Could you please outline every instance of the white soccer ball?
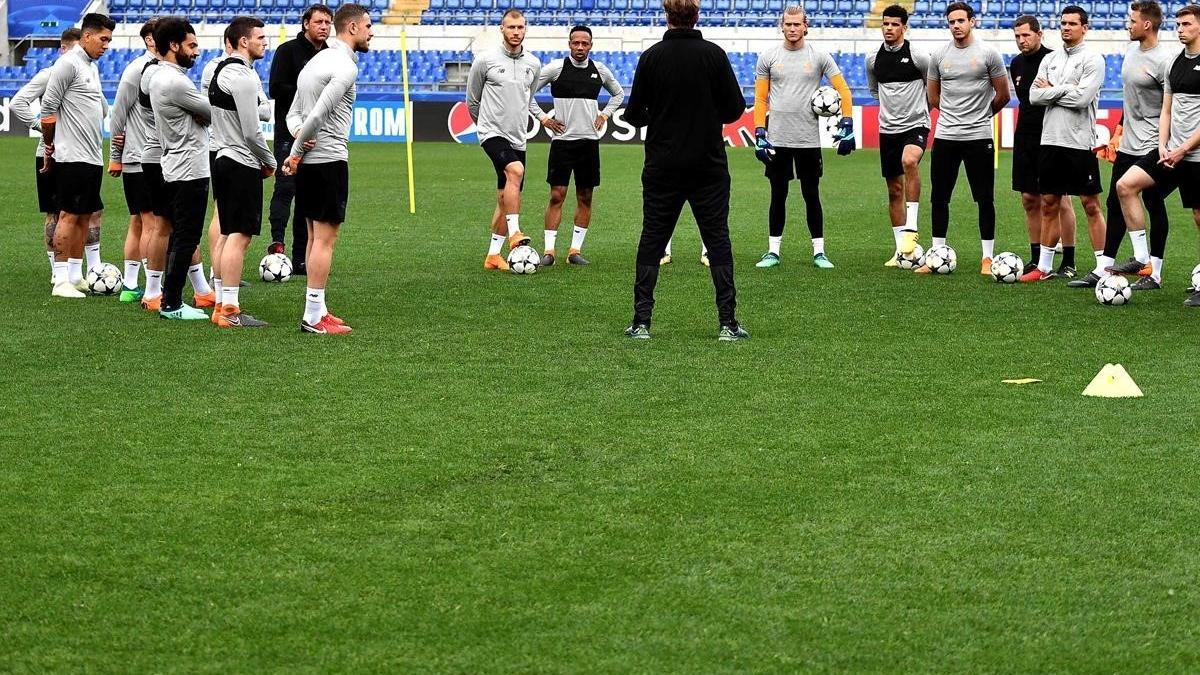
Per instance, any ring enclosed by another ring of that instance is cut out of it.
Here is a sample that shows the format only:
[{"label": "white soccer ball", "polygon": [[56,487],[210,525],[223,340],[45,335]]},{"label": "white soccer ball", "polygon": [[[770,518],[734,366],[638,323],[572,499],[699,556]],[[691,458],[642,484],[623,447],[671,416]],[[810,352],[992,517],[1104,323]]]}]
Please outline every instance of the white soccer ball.
[{"label": "white soccer ball", "polygon": [[293,268],[291,260],[285,255],[281,253],[274,253],[266,256],[261,260],[259,265],[260,277],[264,282],[280,283],[288,281],[292,273]]},{"label": "white soccer ball", "polygon": [[104,263],[91,269],[86,275],[85,282],[90,293],[94,295],[111,295],[117,292],[122,286],[122,276],[119,270],[114,264]]},{"label": "white soccer ball", "polygon": [[1129,283],[1125,277],[1114,274],[1104,278],[1095,286],[1095,294],[1097,299],[1101,304],[1117,306],[1126,304],[1130,299],[1132,294]]},{"label": "white soccer ball", "polygon": [[1197,264],[1193,269],[1190,276],[1191,288],[1196,290],[1200,290],[1200,264]]},{"label": "white soccer ball", "polygon": [[1024,263],[1019,256],[1011,252],[1002,252],[993,259],[991,269],[992,278],[999,283],[1014,283],[1018,280],[1022,273]]},{"label": "white soccer ball", "polygon": [[914,249],[911,253],[907,255],[897,252],[895,259],[896,259],[899,268],[906,270],[912,270],[917,268],[924,264],[924,260],[925,254],[924,250],[920,244],[916,244]]},{"label": "white soccer ball", "polygon": [[956,253],[952,248],[946,245],[932,247],[926,254],[924,263],[933,273],[940,274],[950,274],[956,269],[957,265]]},{"label": "white soccer ball", "polygon": [[523,275],[536,273],[540,264],[540,255],[531,247],[526,245],[524,246],[519,246],[511,250],[507,259],[511,273]]},{"label": "white soccer ball", "polygon": [[814,114],[821,117],[830,117],[839,116],[841,112],[841,96],[833,87],[827,86],[822,86],[813,92],[810,100],[811,108]]}]

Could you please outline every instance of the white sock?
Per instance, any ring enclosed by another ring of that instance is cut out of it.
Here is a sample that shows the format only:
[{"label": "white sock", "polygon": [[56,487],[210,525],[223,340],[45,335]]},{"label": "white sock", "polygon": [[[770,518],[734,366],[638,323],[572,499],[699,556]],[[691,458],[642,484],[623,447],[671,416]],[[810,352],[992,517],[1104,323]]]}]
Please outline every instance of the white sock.
[{"label": "white sock", "polygon": [[898,250],[901,243],[902,233],[906,228],[905,226],[893,226],[892,228],[896,249]]},{"label": "white sock", "polygon": [[519,214],[506,214],[505,218],[508,234],[510,237],[517,233],[520,230],[519,225]]},{"label": "white sock", "polygon": [[1043,245],[1040,250],[1038,269],[1045,273],[1050,273],[1053,268],[1053,263],[1055,252],[1053,247],[1048,247]]},{"label": "white sock", "polygon": [[1103,253],[1096,258],[1096,266],[1093,272],[1102,278],[1110,275],[1111,273],[1107,271],[1107,268],[1115,264],[1115,258],[1104,256]]},{"label": "white sock", "polygon": [[919,202],[906,202],[906,219],[904,229],[915,231],[919,231],[918,224]]},{"label": "white sock", "polygon": [[550,230],[548,229],[544,231],[544,247],[545,251],[550,251],[555,249],[557,230]]},{"label": "white sock", "polygon": [[948,240],[944,237],[932,237],[931,244],[932,247],[945,246]]},{"label": "white sock", "polygon": [[75,284],[83,280],[83,273],[82,269],[83,261],[82,259],[69,258],[67,262],[68,276],[68,280],[70,283]]},{"label": "white sock", "polygon": [[161,279],[163,275],[163,271],[156,271],[147,268],[146,273],[146,289],[143,297],[146,299],[152,299],[162,295]]},{"label": "white sock", "polygon": [[1161,283],[1162,277],[1162,270],[1164,259],[1162,258],[1151,256],[1150,261],[1152,270],[1151,277],[1157,282]]},{"label": "white sock", "polygon": [[323,315],[322,308],[324,301],[325,289],[315,289],[310,287],[306,289],[305,302],[305,308],[303,320],[310,325],[314,325],[320,321]]},{"label": "white sock", "polygon": [[1129,231],[1129,237],[1133,245],[1134,257],[1140,262],[1145,263],[1149,260],[1149,256],[1146,233],[1146,229],[1135,231]]},{"label": "white sock", "polygon": [[588,228],[575,225],[572,232],[572,243],[571,248],[578,251],[582,248],[588,229]]},{"label": "white sock", "polygon": [[237,286],[229,288],[222,288],[220,296],[220,304],[225,305],[230,305],[235,308],[239,308],[239,294],[240,288]]},{"label": "white sock", "polygon": [[702,242],[701,251],[701,257],[707,257],[708,251],[707,247]]},{"label": "white sock", "polygon": [[672,255],[672,243],[673,239],[669,239],[666,245],[665,251],[665,255],[668,256]]},{"label": "white sock", "polygon": [[53,262],[53,281],[55,285],[69,281],[68,280],[68,262]]},{"label": "white sock", "polygon": [[124,263],[123,280],[123,284],[126,289],[132,290],[137,287],[138,278],[141,265],[139,261],[126,259]]},{"label": "white sock", "polygon": [[812,241],[814,256],[819,255],[824,253],[824,240],[822,236],[817,238],[813,238]]},{"label": "white sock", "polygon": [[196,295],[206,295],[212,293],[212,289],[209,285],[203,271],[203,264],[199,263],[188,267],[188,276]]},{"label": "white sock", "polygon": [[149,269],[148,264],[148,259],[146,258],[142,258],[141,260],[142,268],[145,269]]},{"label": "white sock", "polygon": [[491,236],[489,246],[488,255],[499,255],[506,238],[502,235],[493,233]]},{"label": "white sock", "polygon": [[322,293],[320,303],[320,314],[322,317],[330,313],[327,307],[325,296],[323,292]]},{"label": "white sock", "polygon": [[768,236],[769,252],[779,256],[781,252],[782,235],[778,236]]},{"label": "white sock", "polygon": [[994,254],[994,240],[981,240],[982,258],[992,258]]},{"label": "white sock", "polygon": [[102,263],[100,256],[100,243],[95,244],[85,245],[84,250],[87,263],[87,269],[90,270],[101,265]]},{"label": "white sock", "polygon": [[54,266],[55,262],[55,253],[52,251],[47,251],[47,253],[52,272],[53,273]]},{"label": "white sock", "polygon": [[217,303],[220,304],[222,303],[223,293],[223,286],[222,281],[218,278],[212,278],[212,289],[217,299]]}]

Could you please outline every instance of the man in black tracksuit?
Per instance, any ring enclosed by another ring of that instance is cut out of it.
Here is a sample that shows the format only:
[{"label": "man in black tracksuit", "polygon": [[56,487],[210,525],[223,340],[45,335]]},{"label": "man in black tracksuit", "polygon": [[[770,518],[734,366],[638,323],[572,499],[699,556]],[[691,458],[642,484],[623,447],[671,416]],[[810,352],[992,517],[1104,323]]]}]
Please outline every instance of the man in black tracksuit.
[{"label": "man in black tracksuit", "polygon": [[[332,24],[332,11],[325,5],[316,4],[309,7],[302,16],[302,34],[280,45],[273,56],[269,80],[270,96],[275,100],[274,153],[277,162],[280,167],[291,152],[293,138],[288,129],[286,119],[296,93],[299,73],[316,53],[325,48]],[[275,174],[275,183],[269,213],[272,240],[267,253],[284,253],[284,244],[289,217],[295,192],[295,177]],[[291,256],[295,273],[304,275],[307,244],[307,225],[297,211],[293,220],[293,243]]]},{"label": "man in black tracksuit", "polygon": [[694,29],[699,14],[699,0],[664,0],[668,26],[663,41],[647,49],[639,59],[624,119],[634,126],[648,126],[643,174],[643,228],[637,254],[633,321],[625,334],[634,339],[648,339],[660,261],[685,202],[690,204],[708,253],[720,325],[719,340],[734,341],[750,337],[736,322],[733,262],[728,226],[730,183],[722,127],[739,119],[746,111],[745,99],[725,52]]}]

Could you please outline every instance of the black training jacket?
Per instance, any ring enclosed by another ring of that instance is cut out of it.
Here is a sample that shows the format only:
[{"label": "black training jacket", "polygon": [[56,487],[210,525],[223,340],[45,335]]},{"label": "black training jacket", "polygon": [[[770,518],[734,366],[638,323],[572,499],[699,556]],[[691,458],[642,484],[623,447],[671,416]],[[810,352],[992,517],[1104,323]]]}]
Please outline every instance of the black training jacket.
[{"label": "black training jacket", "polygon": [[275,52],[271,66],[269,82],[269,95],[275,102],[275,124],[274,131],[276,140],[293,140],[286,124],[286,117],[296,94],[298,77],[302,69],[315,54],[327,46],[323,44],[319,47],[315,46],[302,34],[280,45]]}]

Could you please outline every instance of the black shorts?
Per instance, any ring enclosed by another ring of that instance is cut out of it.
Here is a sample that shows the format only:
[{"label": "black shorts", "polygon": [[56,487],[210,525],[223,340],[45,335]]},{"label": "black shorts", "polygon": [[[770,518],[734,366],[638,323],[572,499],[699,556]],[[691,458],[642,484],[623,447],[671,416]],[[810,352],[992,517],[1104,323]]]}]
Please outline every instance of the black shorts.
[{"label": "black shorts", "polygon": [[261,170],[249,167],[228,157],[221,157],[216,160],[212,177],[213,193],[219,217],[221,235],[238,234],[256,236],[260,234],[263,208],[263,182]]},{"label": "black shorts", "polygon": [[296,196],[297,210],[301,217],[313,220],[339,225],[345,221],[348,198],[348,165],[344,160],[324,163],[301,163],[296,173]]},{"label": "black shorts", "polygon": [[1038,168],[1040,141],[1040,136],[1021,135],[1014,137],[1014,145],[1012,159],[1012,179],[1011,184],[1012,190],[1019,193],[1039,195],[1040,191],[1038,184]]},{"label": "black shorts", "polygon": [[567,140],[566,141],[556,140],[551,143],[549,152],[547,182],[550,186],[567,186],[573,173],[576,189],[590,189],[600,185],[600,164],[599,141],[591,139]]},{"label": "black shorts", "polygon": [[1038,177],[1039,193],[1045,195],[1072,196],[1092,196],[1100,194],[1102,190],[1098,158],[1094,153],[1088,150],[1049,145],[1042,145],[1039,150]]},{"label": "black shorts", "polygon": [[137,215],[141,213],[154,211],[152,198],[145,175],[141,171],[135,172],[122,171],[122,182],[125,199],[130,215]]},{"label": "black shorts", "polygon": [[[209,162],[210,176],[215,175],[215,169],[217,158],[217,151],[210,150],[208,153]],[[215,187],[214,190],[215,193]]]},{"label": "black shorts", "polygon": [[44,157],[35,157],[35,173],[36,187],[40,212],[57,214],[59,210],[56,204],[55,191],[56,193],[55,172],[56,164],[52,163],[50,171],[42,174],[41,170],[44,165]]},{"label": "black shorts", "polygon": [[931,203],[936,204],[949,204],[958,178],[960,165],[964,165],[974,202],[994,201],[994,145],[992,139],[960,140],[935,139],[932,150],[931,167]]},{"label": "black shorts", "polygon": [[880,146],[881,175],[885,178],[891,178],[902,176],[904,172],[902,158],[906,146],[919,146],[923,152],[926,148],[929,132],[928,128],[917,128],[894,134],[879,133]]},{"label": "black shorts", "polygon": [[1174,169],[1169,169],[1159,163],[1159,153],[1155,151],[1148,154],[1137,161],[1135,165],[1143,170],[1155,181],[1156,187],[1160,194],[1165,198],[1172,190],[1179,189],[1182,207],[1192,209],[1200,209],[1200,162],[1179,162]]},{"label": "black shorts", "polygon": [[[508,141],[500,137],[492,137],[482,142],[481,146],[492,162],[497,176],[497,190],[504,190],[507,180],[504,169],[513,162],[520,162],[524,168],[526,161],[526,151],[514,149]],[[523,179],[519,189],[523,189],[524,179]]]},{"label": "black shorts", "polygon": [[174,230],[191,232],[202,231],[208,204],[209,180],[205,178],[164,183],[165,202],[169,211],[167,215]]},{"label": "black shorts", "polygon": [[144,180],[150,196],[150,210],[158,217],[170,217],[170,212],[164,178],[160,163],[141,163]]},{"label": "black shorts", "polygon": [[820,148],[798,148],[776,147],[774,158],[766,164],[765,171],[766,177],[772,180],[783,180],[820,178],[823,174],[823,156]]},{"label": "black shorts", "polygon": [[102,210],[101,188],[104,171],[102,166],[79,162],[55,162],[55,201],[62,212],[77,215],[88,215]]}]

